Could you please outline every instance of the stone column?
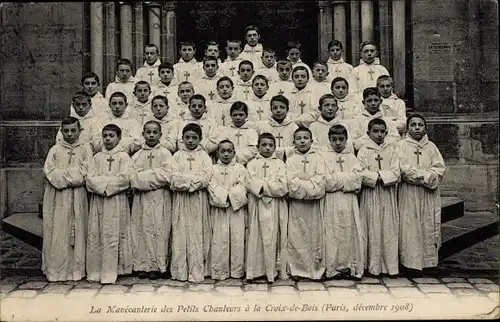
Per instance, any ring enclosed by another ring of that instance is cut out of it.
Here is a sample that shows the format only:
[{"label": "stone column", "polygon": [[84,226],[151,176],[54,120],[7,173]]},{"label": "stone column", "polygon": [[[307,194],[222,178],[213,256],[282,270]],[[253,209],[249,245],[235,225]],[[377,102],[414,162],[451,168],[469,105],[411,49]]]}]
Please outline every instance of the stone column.
[{"label": "stone column", "polygon": [[133,40],[132,35],[132,8],[131,4],[124,3],[120,5],[120,48],[121,58],[124,58],[132,60],[133,54],[132,55],[133,50],[132,45],[133,45],[132,40]]},{"label": "stone column", "polygon": [[103,33],[104,20],[103,13],[103,3],[97,2],[90,2],[90,23],[91,33],[90,37],[91,41],[91,71],[95,73],[99,76],[101,82],[103,82],[104,56],[103,55],[104,42]]},{"label": "stone column", "polygon": [[359,1],[350,1],[350,22],[351,28],[350,32],[351,46],[351,64],[356,67],[359,63],[360,55],[359,57],[360,42],[361,44],[360,33],[361,24],[360,17],[360,5]]},{"label": "stone column", "polygon": [[394,91],[399,97],[404,97],[406,86],[406,58],[405,35],[406,31],[405,24],[405,0],[392,0],[392,15],[393,35],[392,39],[393,45],[393,74],[395,86]]},{"label": "stone column", "polygon": [[[116,30],[115,15],[115,2],[107,2],[105,5],[105,48],[105,71],[104,80],[101,81],[103,85],[106,84],[106,85],[114,81],[115,77],[115,67],[117,51],[117,46],[115,34]],[[103,93],[105,90],[105,86],[103,86]]]},{"label": "stone column", "polygon": [[392,75],[392,56],[392,20],[390,14],[391,0],[379,0],[379,20],[380,40],[379,49],[381,64],[387,68]]},{"label": "stone column", "polygon": [[177,47],[176,46],[177,42],[176,37],[176,14],[175,10],[176,6],[176,1],[167,1],[163,7],[162,17],[161,40],[161,49],[162,61],[167,61],[172,63],[176,62]]},{"label": "stone column", "polygon": [[144,62],[144,55],[143,57],[144,49],[144,31],[143,2],[137,2],[134,7],[134,30],[132,34],[133,36],[134,46],[133,50],[134,54],[133,56],[134,60],[134,65],[136,70],[142,66]]},{"label": "stone column", "polygon": [[331,39],[332,41],[333,32],[332,9],[329,1],[319,1],[318,4],[319,11],[318,16],[318,31],[319,59],[322,61],[326,61],[328,57],[328,44]]},{"label": "stone column", "polygon": [[361,15],[362,41],[370,40],[374,41],[374,15],[373,0],[361,0]]},{"label": "stone column", "polygon": [[345,6],[349,2],[345,0],[333,0],[333,13],[334,35],[334,39],[335,39],[341,42],[345,49],[347,45],[346,30],[347,21],[346,20],[346,10]]},{"label": "stone column", "polygon": [[161,40],[160,42],[161,24],[161,5],[155,2],[151,2],[149,10],[149,43],[157,45],[160,49]]}]

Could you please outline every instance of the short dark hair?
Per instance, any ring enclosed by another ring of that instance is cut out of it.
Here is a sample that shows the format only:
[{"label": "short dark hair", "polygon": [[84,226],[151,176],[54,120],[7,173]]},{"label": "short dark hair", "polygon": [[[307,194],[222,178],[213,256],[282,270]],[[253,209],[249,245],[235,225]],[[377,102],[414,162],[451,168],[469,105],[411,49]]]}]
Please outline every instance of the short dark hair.
[{"label": "short dark hair", "polygon": [[387,131],[387,125],[385,121],[383,119],[379,118],[375,118],[371,120],[370,121],[368,124],[368,131],[370,131],[374,125],[383,125]]},{"label": "short dark hair", "polygon": [[344,135],[346,139],[348,138],[348,134],[347,130],[343,125],[339,124],[334,124],[336,125],[331,126],[329,130],[328,135],[329,136],[333,134],[340,135]]},{"label": "short dark hair", "polygon": [[255,25],[251,25],[247,26],[244,30],[244,34],[245,38],[248,32],[249,31],[253,30],[257,32],[257,34],[261,35],[260,34],[259,28]]},{"label": "short dark hair", "polygon": [[151,121],[148,121],[144,124],[143,129],[144,130],[148,124],[154,124],[158,126],[160,130],[161,133],[161,124],[158,122],[154,120],[149,120]]},{"label": "short dark hair", "polygon": [[128,103],[127,100],[127,96],[122,92],[117,91],[117,92],[112,93],[109,99],[109,101],[110,103],[112,99],[116,97],[118,97],[123,98],[126,104]]},{"label": "short dark hair", "polygon": [[337,105],[338,105],[338,104],[337,100],[333,94],[329,93],[322,95],[319,99],[319,106],[321,107],[325,100],[328,99],[333,99]]},{"label": "short dark hair", "polygon": [[114,131],[117,135],[117,137],[121,139],[122,134],[122,130],[121,129],[118,125],[114,124],[106,124],[103,128],[101,132],[102,134],[105,131]]},{"label": "short dark hair", "polygon": [[258,138],[258,145],[260,145],[261,141],[264,139],[269,139],[273,141],[274,145],[276,145],[276,140],[273,134],[266,132],[262,133],[261,133]]},{"label": "short dark hair", "polygon": [[269,88],[269,81],[267,77],[263,75],[259,74],[255,76],[254,77],[252,81],[252,86],[254,82],[258,79],[264,80],[264,81]]},{"label": "short dark hair", "polygon": [[409,115],[406,122],[406,128],[408,128],[410,123],[411,119],[416,118],[421,118],[419,119],[423,120],[425,127],[427,127],[427,123],[426,120],[423,115],[416,113]]},{"label": "short dark hair", "polygon": [[228,143],[232,145],[233,147],[233,151],[235,148],[234,143],[231,141],[227,139],[223,139],[225,140],[221,140],[218,144],[217,150],[219,149],[222,144]]},{"label": "short dark hair", "polygon": [[76,99],[86,99],[91,105],[91,97],[88,93],[81,91],[77,91],[79,92],[75,92],[72,97],[72,102],[74,103]]},{"label": "short dark hair", "polygon": [[163,100],[168,107],[169,102],[167,97],[162,95],[157,95],[152,98],[151,103],[152,104],[154,100]]},{"label": "short dark hair", "polygon": [[237,101],[233,103],[230,108],[230,114],[234,111],[240,110],[244,112],[248,117],[248,107],[246,103],[239,101]]},{"label": "short dark hair", "polygon": [[144,48],[144,52],[146,48],[150,47],[154,47],[156,50],[157,54],[161,53],[159,51],[159,47],[157,45],[153,44],[147,44]]},{"label": "short dark hair", "polygon": [[372,45],[376,47],[377,50],[378,47],[375,42],[370,40],[365,40],[367,41],[363,41],[360,45],[360,50],[359,48],[360,52],[361,52],[364,47],[368,45]]},{"label": "short dark hair", "polygon": [[254,70],[254,66],[252,62],[248,60],[245,60],[241,61],[238,65],[238,70],[240,69],[242,65],[250,65],[252,69],[253,70]]},{"label": "short dark hair", "polygon": [[202,63],[204,66],[205,62],[210,61],[215,61],[218,66],[218,59],[214,56],[205,56],[203,59]]},{"label": "short dark hair", "polygon": [[190,123],[185,126],[184,127],[182,131],[182,135],[189,131],[192,131],[198,134],[201,140],[202,136],[202,131],[201,126],[195,123]]},{"label": "short dark hair", "polygon": [[131,70],[132,68],[132,62],[128,59],[124,58],[120,58],[116,63],[116,70],[118,70],[119,66],[122,65],[126,65],[130,66]]},{"label": "short dark hair", "polygon": [[206,100],[204,96],[200,94],[195,94],[189,98],[189,104],[195,99],[202,100],[204,104],[206,104]]},{"label": "short dark hair", "polygon": [[190,47],[188,46],[192,47],[196,52],[196,46],[194,42],[187,41],[183,42],[180,42],[179,50],[181,50],[183,46]]},{"label": "short dark hair", "polygon": [[331,83],[331,88],[332,90],[334,86],[337,82],[341,82],[342,81],[346,83],[347,87],[348,90],[349,88],[349,84],[347,80],[345,78],[341,77],[337,77],[333,79]]},{"label": "short dark hair", "polygon": [[363,95],[363,100],[364,100],[369,96],[371,95],[375,95],[379,97],[379,98],[381,97],[380,93],[376,87],[369,87],[365,89],[364,88]]},{"label": "short dark hair", "polygon": [[290,102],[289,102],[288,98],[282,95],[276,95],[272,97],[270,102],[270,106],[272,106],[272,104],[274,101],[281,102],[285,104],[287,108],[287,110],[289,110],[289,106]]},{"label": "short dark hair", "polygon": [[301,46],[300,42],[296,41],[289,41],[287,44],[287,51],[290,51],[292,49],[299,49],[297,50],[301,51],[302,45]]},{"label": "short dark hair", "polygon": [[83,86],[84,80],[90,78],[94,78],[100,85],[100,79],[98,75],[96,73],[92,72],[88,72],[84,74],[81,79],[81,83]]},{"label": "short dark hair", "polygon": [[158,72],[159,72],[163,69],[168,69],[172,71],[173,72],[174,72],[174,68],[172,63],[168,62],[165,62],[161,63],[158,67]]},{"label": "short dark hair", "polygon": [[61,129],[64,125],[68,125],[75,124],[75,122],[80,130],[81,126],[80,122],[77,118],[70,116],[62,119],[61,124]]},{"label": "short dark hair", "polygon": [[143,85],[147,85],[150,91],[151,91],[151,84],[150,86],[149,82],[145,81],[137,81],[139,82],[135,83],[134,88],[134,93],[137,90],[138,86]]},{"label": "short dark hair", "polygon": [[341,41],[337,40],[331,40],[328,44],[328,50],[332,49],[330,48],[336,46],[341,48],[343,51],[343,45]]},{"label": "short dark hair", "polygon": [[220,78],[219,78],[216,83],[216,87],[218,88],[219,84],[223,81],[229,81],[230,85],[234,88],[234,84],[233,80],[230,77],[224,76]]},{"label": "short dark hair", "polygon": [[310,75],[308,70],[305,66],[301,65],[300,65],[293,68],[292,72],[292,76],[297,72],[302,70],[306,71],[306,73],[309,79],[312,76]]},{"label": "short dark hair", "polygon": [[294,132],[293,136],[295,139],[295,135],[300,132],[308,132],[311,136],[312,139],[312,134],[311,130],[305,127],[301,126],[297,128]]}]

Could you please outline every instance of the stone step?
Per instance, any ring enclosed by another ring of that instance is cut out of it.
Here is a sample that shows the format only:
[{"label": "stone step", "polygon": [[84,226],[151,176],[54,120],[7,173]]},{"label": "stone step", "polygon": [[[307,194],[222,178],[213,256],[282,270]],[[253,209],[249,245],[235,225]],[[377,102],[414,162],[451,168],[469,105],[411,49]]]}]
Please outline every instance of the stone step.
[{"label": "stone step", "polygon": [[7,233],[40,250],[42,250],[43,238],[43,222],[38,213],[18,213],[10,215],[2,220],[2,230]]},{"label": "stone step", "polygon": [[441,196],[441,206],[442,210],[441,217],[441,222],[444,223],[451,221],[464,216],[464,202],[462,199],[452,196]]}]

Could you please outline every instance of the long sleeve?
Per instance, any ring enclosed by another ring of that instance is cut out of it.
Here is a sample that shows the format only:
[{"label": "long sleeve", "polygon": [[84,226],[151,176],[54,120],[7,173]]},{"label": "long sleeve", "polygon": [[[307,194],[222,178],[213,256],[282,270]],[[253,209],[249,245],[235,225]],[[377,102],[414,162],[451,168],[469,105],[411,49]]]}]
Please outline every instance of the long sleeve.
[{"label": "long sleeve", "polygon": [[87,176],[89,163],[92,157],[92,151],[90,145],[86,145],[86,146],[82,148],[83,156],[82,154],[83,159],[80,164],[74,167],[68,168],[66,174],[66,179],[71,187],[77,187],[84,186],[86,177]]},{"label": "long sleeve", "polygon": [[245,185],[246,172],[247,172],[244,168],[240,168],[238,172],[238,176],[237,180],[233,186],[229,188],[228,195],[231,205],[234,211],[237,211],[248,203],[247,192]]},{"label": "long sleeve", "polygon": [[44,173],[49,183],[57,189],[63,189],[68,187],[68,183],[65,177],[66,169],[56,169],[56,157],[55,153],[56,149],[56,146],[54,146],[50,149],[45,161],[44,168]]},{"label": "long sleeve", "polygon": [[380,169],[379,174],[385,186],[393,185],[397,183],[399,183],[398,182],[400,178],[400,171],[399,158],[395,149],[391,147],[390,158],[390,168],[387,170],[381,170]]},{"label": "long sleeve", "polygon": [[334,192],[342,189],[343,187],[343,181],[339,175],[341,173],[337,173],[328,171],[325,176],[325,190],[328,192]]},{"label": "long sleeve", "polygon": [[216,179],[214,175],[209,182],[208,188],[209,202],[211,206],[222,208],[226,208],[229,206],[228,197],[229,193],[227,188],[223,186],[218,184],[217,177]]},{"label": "long sleeve", "polygon": [[243,165],[247,164],[250,160],[254,158],[258,152],[256,145],[253,145],[253,144],[241,149],[238,149],[235,154],[235,155],[237,162],[243,164]]},{"label": "long sleeve", "polygon": [[190,183],[190,186],[189,191],[193,192],[202,189],[206,188],[208,185],[212,176],[212,162],[210,158],[207,154],[202,154],[202,162],[200,171],[195,175]]},{"label": "long sleeve", "polygon": [[348,172],[342,174],[341,179],[343,182],[343,192],[355,192],[360,190],[361,188],[362,182],[361,171],[361,167],[358,160],[356,158],[352,158],[353,166],[352,170]]},{"label": "long sleeve", "polygon": [[130,180],[131,187],[136,188],[142,191],[147,191],[156,190],[164,187],[170,184],[170,173],[167,162],[162,167],[153,169],[149,169],[135,172],[131,175]]},{"label": "long sleeve", "polygon": [[132,162],[128,156],[126,157],[122,157],[120,161],[119,169],[119,173],[115,176],[109,177],[109,182],[105,190],[107,196],[111,196],[121,192],[129,188],[130,186],[130,170],[132,166]]},{"label": "long sleeve", "polygon": [[424,186],[429,189],[437,189],[440,182],[444,175],[445,170],[445,166],[444,161],[441,154],[437,148],[433,144],[431,154],[431,158],[432,162],[431,167],[423,171],[424,182]]},{"label": "long sleeve", "polygon": [[188,191],[190,187],[190,184],[192,175],[185,173],[183,173],[180,169],[179,165],[179,161],[177,159],[177,155],[174,155],[174,161],[172,162],[171,169],[171,174],[170,189],[176,191]]},{"label": "long sleeve", "polygon": [[304,199],[309,200],[320,199],[325,193],[325,171],[326,173],[324,161],[319,158],[315,160],[317,163],[316,170],[313,176],[307,180],[298,178],[295,171],[292,166],[287,166],[287,175],[289,191],[289,197],[296,199]]},{"label": "long sleeve", "polygon": [[276,176],[272,177],[268,180],[263,182],[264,196],[277,198],[285,196],[288,192],[287,178],[286,171],[286,166],[280,164]]},{"label": "long sleeve", "polygon": [[362,180],[362,184],[369,187],[375,187],[377,182],[378,177],[378,173],[373,171],[369,171],[369,163],[367,159],[367,149],[363,147],[359,151],[357,157],[359,162],[362,169],[361,174]]},{"label": "long sleeve", "polygon": [[295,118],[294,122],[299,126],[309,128],[310,125],[318,120],[320,114],[315,112],[308,112],[310,113],[303,114]]},{"label": "long sleeve", "polygon": [[89,162],[89,170],[87,175],[86,186],[89,191],[96,194],[100,195],[104,195],[106,187],[107,187],[109,180],[108,176],[98,175],[96,156]]}]

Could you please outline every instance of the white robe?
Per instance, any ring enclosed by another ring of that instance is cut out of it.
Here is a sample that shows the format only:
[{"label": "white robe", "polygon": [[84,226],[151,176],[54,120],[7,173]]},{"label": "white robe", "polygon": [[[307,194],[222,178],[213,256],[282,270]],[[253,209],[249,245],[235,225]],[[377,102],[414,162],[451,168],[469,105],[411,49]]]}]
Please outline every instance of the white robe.
[{"label": "white robe", "polygon": [[205,113],[200,119],[196,119],[190,114],[186,114],[184,120],[178,122],[177,131],[177,150],[183,150],[184,146],[182,137],[182,133],[183,129],[187,124],[192,123],[198,124],[202,130],[202,138],[200,144],[207,153],[210,154],[216,151],[218,142],[216,142],[217,132],[219,128],[216,123],[215,119],[209,117]]},{"label": "white robe", "polygon": [[86,185],[91,195],[88,229],[87,250],[87,280],[105,283],[116,283],[117,275],[132,274],[132,251],[130,217],[130,209],[128,199],[125,192],[129,187],[130,170],[132,165],[129,155],[119,145],[111,150],[104,149],[95,155],[89,167]]},{"label": "white robe", "polygon": [[[98,117],[102,115],[108,115],[108,113],[111,113],[108,100],[99,92],[98,92],[93,96],[91,98],[91,108],[89,112],[90,116],[96,116]],[[73,105],[71,105],[70,110],[70,116],[77,117],[79,117],[78,116],[75,111]]]},{"label": "white robe", "polygon": [[90,145],[80,140],[76,143],[71,145],[64,141],[59,142],[49,150],[44,166],[44,173],[47,180],[43,201],[43,233],[42,270],[49,282],[64,281],[70,280],[74,281],[81,280],[85,275],[85,258],[88,212],[88,205],[87,192],[85,188],[85,179],[88,169],[88,165],[93,155]]},{"label": "white robe", "polygon": [[[399,159],[394,146],[386,143],[379,145],[370,140],[359,150],[357,157],[363,170],[362,172],[363,188],[360,199],[360,209],[361,219],[364,223],[364,230],[367,237],[363,246],[365,252],[366,264],[370,273],[374,275],[385,274],[394,275],[398,274],[398,250],[399,216],[397,201],[397,186],[400,176]],[[376,182],[379,174],[385,186]]]},{"label": "white robe", "polygon": [[221,72],[217,71],[216,75],[212,77],[209,77],[204,73],[193,82],[195,89],[196,94],[200,94],[203,95],[207,102],[214,100],[217,94],[217,81],[223,76]]},{"label": "white robe", "polygon": [[[297,67],[301,66],[306,68],[308,71],[309,79],[312,79],[312,71],[310,67],[299,58],[298,62],[292,63],[292,71]],[[291,60],[289,59],[291,58],[287,57],[288,60]]]},{"label": "white robe", "polygon": [[383,75],[390,75],[388,71],[385,67],[380,64],[379,58],[376,58],[374,62],[370,64],[368,64],[361,60],[358,66],[354,67],[352,71],[352,76],[355,86],[350,86],[351,93],[354,93],[354,89],[356,89],[359,95],[362,97],[363,92],[366,88],[371,87],[376,87],[377,78]]},{"label": "white robe", "polygon": [[[399,187],[398,196],[400,219],[400,251],[400,263],[406,267],[419,270],[429,267],[434,267],[438,265],[438,251],[441,245],[441,200],[439,186],[445,171],[445,165],[441,154],[434,143],[430,142],[426,134],[419,142],[415,140],[407,134],[406,138],[397,144],[397,151],[399,156],[402,181]],[[419,176],[423,176],[422,182],[415,179]]]},{"label": "white robe", "polygon": [[172,156],[170,152],[159,144],[154,147],[150,147],[144,144],[141,150],[134,154],[132,158],[133,168],[130,177],[130,187],[138,191],[134,194],[131,218],[131,229],[133,260],[133,270],[148,272],[154,271],[165,272],[169,265],[167,256],[170,248],[170,237],[172,217],[172,205],[171,194],[169,190]]},{"label": "white robe", "polygon": [[368,142],[371,142],[371,140],[366,133],[368,130],[368,126],[369,122],[373,119],[379,118],[385,121],[387,126],[387,135],[385,139],[388,144],[391,144],[395,142],[400,140],[400,136],[394,123],[388,118],[384,116],[380,110],[373,115],[369,113],[365,108],[361,113],[350,122],[351,126],[351,132],[355,150],[358,150]]},{"label": "white robe", "polygon": [[361,166],[353,153],[349,153],[346,149],[339,153],[335,152],[331,147],[326,151],[322,153],[326,166],[326,179],[325,212],[324,219],[325,227],[326,277],[334,277],[340,272],[347,269],[352,276],[359,278],[363,275],[365,263],[363,248],[363,239],[364,235],[363,226],[360,216],[357,194],[361,189]]},{"label": "white robe", "polygon": [[131,77],[128,81],[124,83],[119,80],[117,76],[115,80],[115,81],[109,84],[108,85],[105,92],[105,98],[109,101],[112,94],[116,92],[121,92],[126,95],[127,99],[127,103],[129,103],[133,101],[135,97],[134,93],[134,89],[135,83],[138,81],[133,77]]},{"label": "white robe", "polygon": [[235,58],[234,60],[228,57],[224,62],[220,64],[219,70],[223,75],[231,78],[239,76],[238,75],[238,69],[239,65],[243,60],[239,57]]},{"label": "white robe", "polygon": [[279,123],[270,115],[267,121],[258,122],[256,125],[259,135],[263,133],[271,133],[275,137],[276,143],[276,149],[275,151],[276,155],[280,160],[285,161],[285,156],[289,154],[289,151],[293,151],[293,135],[296,129],[298,129],[298,125],[292,121],[290,114],[287,114],[285,118],[282,123]]},{"label": "white robe", "polygon": [[145,81],[149,83],[151,87],[152,86],[160,81],[159,73],[158,68],[159,67],[161,63],[160,59],[157,59],[153,64],[153,65],[148,64],[146,60],[143,65],[136,72],[135,77],[137,81]]},{"label": "white robe", "polygon": [[387,118],[392,122],[394,127],[396,127],[399,133],[404,133],[406,128],[406,109],[405,102],[397,97],[395,94],[391,94],[388,98],[383,98],[380,107],[380,109],[386,118]]},{"label": "white robe", "polygon": [[[130,111],[126,110],[124,114],[121,117],[117,117],[111,114],[107,119],[103,119],[103,126],[110,124],[114,124],[118,126],[122,130],[122,134],[119,146],[123,147],[127,153],[131,154],[140,149],[142,145],[143,141],[142,132],[142,127],[140,123],[135,119]],[[102,136],[95,136],[92,144],[96,147],[97,151],[101,151],[103,146],[102,141]]]},{"label": "white robe", "polygon": [[218,93],[209,111],[207,107],[207,112],[208,116],[214,118],[218,126],[226,126],[232,123],[230,115],[230,109],[233,103],[237,101],[234,92],[233,95],[226,99],[221,98]]},{"label": "white robe", "polygon": [[209,213],[209,203],[206,189],[212,176],[212,161],[203,148],[199,146],[193,151],[185,149],[177,151],[173,156],[174,160],[172,167],[170,188],[173,192],[172,215],[172,247],[171,270],[172,279],[193,282],[202,282],[205,276],[210,276],[210,257],[211,225]]},{"label": "white robe", "polygon": [[290,100],[290,108],[289,112],[293,118],[299,117],[301,115],[309,113],[318,111],[319,102],[315,92],[313,90],[309,83],[306,87],[300,90],[294,86],[288,96],[284,95]]},{"label": "white robe", "polygon": [[252,87],[252,79],[249,80],[245,82],[239,76],[234,78],[233,77],[234,89],[234,95],[236,99],[236,100],[246,102],[244,101],[248,101],[251,96],[253,92]]},{"label": "white robe", "polygon": [[252,62],[253,64],[254,70],[256,70],[260,68],[262,64],[262,58],[263,48],[262,44],[259,43],[253,47],[248,44],[245,45],[242,52],[240,53],[239,58],[242,60],[248,60]]},{"label": "white robe", "polygon": [[[80,135],[79,140],[83,142],[89,143],[94,153],[100,151],[101,147],[94,144],[102,137],[101,131],[103,126],[101,118],[87,114],[86,116],[81,117],[77,115],[73,117],[78,119],[80,123]],[[56,136],[56,142],[63,142],[63,136],[60,128]]]},{"label": "white robe", "polygon": [[174,78],[168,86],[162,82],[160,81],[152,85],[152,93],[150,97],[151,99],[156,96],[159,95],[167,97],[169,103],[169,107],[172,108],[172,106],[176,103],[175,101],[178,96],[177,92],[178,88],[178,84],[176,80]]},{"label": "white robe", "polygon": [[190,82],[194,84],[197,78],[201,75],[202,71],[200,68],[199,62],[193,57],[189,62],[184,61],[184,59],[180,58],[179,62],[173,65],[176,82],[179,83],[186,81]]},{"label": "white robe", "polygon": [[269,91],[268,91],[271,97],[278,95],[282,95],[290,99],[290,96],[292,91],[295,87],[294,83],[291,80],[283,81],[279,78],[277,81],[271,84],[270,85]]},{"label": "white robe", "polygon": [[138,124],[140,124],[142,131],[142,128],[147,121],[153,116],[153,114],[151,110],[151,100],[149,99],[145,102],[141,102],[137,100],[137,98],[136,97],[133,101],[128,104],[127,109],[128,112],[130,117],[136,120]]},{"label": "white robe", "polygon": [[212,238],[210,250],[211,252],[211,275],[212,279],[223,280],[229,278],[240,278],[244,276],[245,270],[245,231],[247,219],[247,191],[245,185],[245,181],[247,172],[243,165],[239,164],[233,159],[228,165],[219,162],[213,166],[213,174],[208,187],[209,202],[211,206],[210,211],[210,221],[212,225]]},{"label": "white robe", "polygon": [[352,120],[361,115],[363,110],[365,110],[363,104],[358,95],[353,95],[349,93],[342,99],[336,98],[338,106],[339,107],[338,112],[342,117],[343,119],[348,120]]},{"label": "white robe", "polygon": [[288,206],[284,197],[288,193],[286,174],[286,165],[274,155],[268,158],[258,154],[255,159],[247,164],[248,175],[246,182],[249,194],[248,214],[249,218],[248,222],[249,226],[247,244],[246,269],[246,279],[251,279],[266,276],[268,281],[272,282],[277,275],[282,279],[288,279],[287,268]]},{"label": "white robe", "polygon": [[287,246],[290,275],[314,279],[320,279],[325,271],[324,219],[323,198],[325,194],[325,164],[321,155],[312,148],[307,153],[303,154],[295,150],[295,152],[287,158],[286,171],[289,194],[288,246]]},{"label": "white robe", "polygon": [[257,152],[258,133],[255,129],[255,125],[250,123],[251,122],[247,122],[240,127],[235,127],[233,123],[228,126],[218,128],[218,135],[216,141],[217,145],[220,141],[227,139],[232,141],[234,145],[235,149],[235,161],[241,164],[245,165],[256,156]]},{"label": "white robe", "polygon": [[276,63],[271,67],[266,67],[263,63],[260,69],[255,69],[255,71],[254,75],[260,75],[265,76],[268,80],[269,85],[278,81],[279,79],[279,75],[277,70]]},{"label": "white robe", "polygon": [[179,122],[178,120],[173,120],[169,117],[169,113],[161,119],[157,119],[154,115],[148,120],[158,122],[161,126],[162,135],[160,139],[160,144],[169,151],[173,154],[177,151],[177,138]]},{"label": "white robe", "polygon": [[255,122],[265,121],[269,119],[270,111],[270,102],[272,97],[268,92],[260,98],[255,95],[253,91],[248,95],[248,100],[243,101],[248,105],[248,119]]},{"label": "white robe", "polygon": [[329,78],[330,82],[334,79],[338,77],[342,77],[342,78],[346,79],[352,92],[356,92],[356,82],[353,82],[352,74],[353,66],[345,62],[342,57],[338,60],[334,60],[330,57],[327,62],[329,74]]}]

